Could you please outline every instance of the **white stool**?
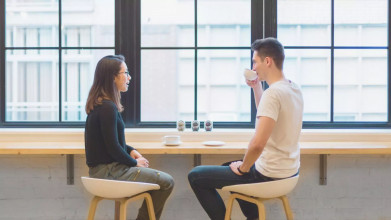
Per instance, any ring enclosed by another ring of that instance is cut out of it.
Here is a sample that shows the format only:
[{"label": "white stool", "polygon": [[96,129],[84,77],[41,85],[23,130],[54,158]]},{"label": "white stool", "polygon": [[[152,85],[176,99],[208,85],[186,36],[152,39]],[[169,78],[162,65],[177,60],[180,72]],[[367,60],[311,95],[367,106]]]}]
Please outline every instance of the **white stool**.
[{"label": "white stool", "polygon": [[152,199],[149,193],[145,192],[147,191],[160,189],[160,186],[156,184],[145,183],[141,182],[135,182],[112,180],[102,179],[86,177],[81,177],[84,186],[88,192],[94,195],[94,196],[91,202],[88,216],[87,220],[93,220],[98,202],[104,199],[114,200],[120,202],[120,220],[126,220],[126,208],[128,203],[132,201],[137,200],[141,198],[145,198],[148,209],[148,212],[150,220],[154,220],[156,219],[153,206]]},{"label": "white stool", "polygon": [[278,198],[282,200],[287,218],[289,220],[293,220],[293,217],[286,194],[292,191],[296,185],[298,181],[299,175],[296,176],[280,180],[258,183],[247,184],[243,184],[227,186],[222,188],[223,191],[228,191],[233,192],[229,198],[227,207],[226,211],[225,220],[229,220],[231,216],[233,202],[236,198],[250,202],[256,204],[258,208],[259,220],[265,220],[265,211],[263,201],[269,199]]}]

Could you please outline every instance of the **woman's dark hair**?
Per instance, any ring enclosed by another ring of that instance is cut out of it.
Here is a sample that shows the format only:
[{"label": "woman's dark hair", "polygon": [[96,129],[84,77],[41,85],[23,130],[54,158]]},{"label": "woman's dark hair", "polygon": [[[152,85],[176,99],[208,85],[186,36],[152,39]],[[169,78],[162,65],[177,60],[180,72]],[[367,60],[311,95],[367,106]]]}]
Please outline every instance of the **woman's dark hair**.
[{"label": "woman's dark hair", "polygon": [[95,71],[94,79],[93,84],[89,92],[85,108],[87,115],[93,110],[96,105],[101,105],[103,100],[110,100],[114,102],[117,107],[119,112],[123,112],[123,107],[120,101],[121,96],[119,91],[115,84],[114,79],[119,73],[121,68],[121,64],[125,62],[125,58],[121,55],[109,55],[102,58],[97,64]]},{"label": "woman's dark hair", "polygon": [[277,68],[281,70],[283,69],[283,64],[285,56],[284,51],[284,47],[277,39],[270,37],[269,38],[259,39],[253,42],[251,46],[252,50],[258,52],[258,56],[262,58],[268,57],[272,58]]}]

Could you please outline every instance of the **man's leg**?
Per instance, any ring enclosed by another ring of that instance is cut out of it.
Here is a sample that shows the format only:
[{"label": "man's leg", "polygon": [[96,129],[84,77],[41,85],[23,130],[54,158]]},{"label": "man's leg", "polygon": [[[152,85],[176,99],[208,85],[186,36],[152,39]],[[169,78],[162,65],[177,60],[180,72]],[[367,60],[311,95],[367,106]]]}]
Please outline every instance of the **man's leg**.
[{"label": "man's leg", "polygon": [[201,205],[207,213],[209,217],[213,220],[223,220],[225,216],[225,206],[223,201],[216,189],[220,189],[225,186],[239,184],[249,183],[249,178],[246,176],[241,176],[234,174],[229,166],[198,166],[191,171],[188,176],[189,182],[195,194]]},{"label": "man's leg", "polygon": [[[241,210],[246,217],[247,220],[258,220],[258,206],[253,203],[248,202],[243,200],[237,199],[235,200],[238,202],[241,209]],[[249,177],[249,181],[248,183],[263,181],[262,179],[260,180],[257,178],[259,177],[256,172],[255,166],[252,166],[248,175],[250,175]],[[232,162],[236,162],[234,161],[228,161],[230,162],[223,163],[222,166],[229,166]]]},{"label": "man's leg", "polygon": [[247,220],[258,220],[258,206],[253,203],[248,202],[243,200],[237,199],[236,199],[238,202],[241,209],[241,210],[246,217]]},{"label": "man's leg", "polygon": [[[258,207],[254,204],[243,200],[237,199],[238,202],[241,209],[243,213],[247,218],[247,220],[256,220],[259,218],[258,213]],[[257,171],[254,165],[253,165],[250,170],[249,176],[250,174],[251,176],[251,182],[254,183],[264,182],[273,181],[273,179],[269,177],[267,177],[263,175]]]}]

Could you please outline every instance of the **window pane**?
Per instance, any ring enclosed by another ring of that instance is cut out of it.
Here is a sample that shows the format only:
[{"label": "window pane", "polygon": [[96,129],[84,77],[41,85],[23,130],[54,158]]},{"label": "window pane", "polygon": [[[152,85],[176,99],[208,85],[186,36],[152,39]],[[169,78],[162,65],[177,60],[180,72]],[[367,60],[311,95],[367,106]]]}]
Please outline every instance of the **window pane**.
[{"label": "window pane", "polygon": [[382,50],[335,50],[335,66],[334,107],[335,114],[334,121],[387,121],[387,101],[388,97],[387,92],[387,50]]},{"label": "window pane", "polygon": [[62,0],[62,43],[64,47],[101,47],[105,46],[110,47],[114,47],[114,22],[115,18],[114,13],[114,1],[110,0]]},{"label": "window pane", "polygon": [[63,50],[62,61],[62,121],[85,121],[86,118],[85,107],[89,91],[93,82],[96,65],[101,58],[105,56],[114,54],[114,50]]},{"label": "window pane", "polygon": [[204,0],[198,0],[198,46],[251,46],[251,0],[234,0],[226,1],[220,0],[216,1]]},{"label": "window pane", "polygon": [[43,47],[58,46],[58,0],[46,1],[43,0],[39,1],[29,1],[7,0],[6,3],[6,47]]},{"label": "window pane", "polygon": [[331,21],[331,0],[278,0],[278,26],[277,28],[278,38],[284,46],[329,46],[331,43],[330,33]]},{"label": "window pane", "polygon": [[198,119],[202,121],[206,120],[219,121],[228,121],[235,122],[244,121],[248,122],[251,121],[251,88],[246,85],[243,75],[243,69],[251,66],[251,50],[199,50],[198,61]]},{"label": "window pane", "polygon": [[335,0],[335,46],[387,46],[387,37],[388,5],[387,0]]},{"label": "window pane", "polygon": [[185,1],[173,0],[169,1],[153,0],[141,0],[141,47],[167,47],[172,46],[194,46],[194,1]]},{"label": "window pane", "polygon": [[303,121],[330,121],[330,80],[331,78],[330,73],[330,50],[302,49],[286,49],[285,52],[284,72],[287,78],[298,84],[302,90],[304,101],[304,114]]},{"label": "window pane", "polygon": [[7,50],[6,53],[6,91],[7,95],[6,104],[6,121],[58,121],[59,117],[58,110],[58,92],[59,88],[58,71],[58,50]]},{"label": "window pane", "polygon": [[194,119],[194,96],[194,50],[141,50],[141,121],[170,121],[185,120],[189,121]]}]

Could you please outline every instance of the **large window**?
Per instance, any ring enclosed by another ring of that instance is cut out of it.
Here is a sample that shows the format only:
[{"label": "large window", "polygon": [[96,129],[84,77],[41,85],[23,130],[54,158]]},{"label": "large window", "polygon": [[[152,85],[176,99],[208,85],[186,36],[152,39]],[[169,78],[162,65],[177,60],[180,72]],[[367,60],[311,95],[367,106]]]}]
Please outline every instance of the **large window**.
[{"label": "large window", "polygon": [[141,60],[141,122],[170,122],[180,120],[188,121],[197,119],[203,121],[208,119],[217,122],[251,122],[251,98],[250,88],[245,84],[242,73],[244,68],[251,68],[251,0],[212,0],[187,1],[179,0],[174,1],[146,0],[141,2],[141,48],[140,52]]},{"label": "large window", "polygon": [[367,122],[361,124],[376,123],[389,123],[389,111],[388,107],[389,93],[388,52],[389,48],[387,36],[389,32],[388,25],[389,16],[388,14],[389,2],[384,0],[279,0],[277,8],[278,12],[278,37],[286,48],[285,74],[299,83],[303,92],[305,104],[304,111],[304,120],[309,123],[313,122],[336,123],[340,122],[348,123]]},{"label": "large window", "polygon": [[250,45],[256,39],[267,37],[277,37],[285,47],[286,56],[284,70],[286,76],[300,85],[304,96],[304,127],[319,128],[350,127],[391,127],[390,100],[389,16],[390,0],[139,0],[0,0],[0,28],[0,99],[0,121],[2,126],[83,126],[85,118],[84,105],[91,85],[96,64],[99,59],[108,54],[124,54],[132,79],[128,92],[121,95],[125,109],[123,116],[127,127],[174,127],[177,120],[193,121],[213,120],[215,127],[254,128],[256,109],[251,90],[245,83],[242,73],[244,68],[250,68],[252,55]]},{"label": "large window", "polygon": [[114,53],[114,3],[109,0],[86,0],[82,1],[70,0],[23,0],[7,0],[5,14],[5,83],[5,122],[59,122],[84,121],[86,117],[84,107],[89,90],[92,83],[95,65],[102,56]]}]

